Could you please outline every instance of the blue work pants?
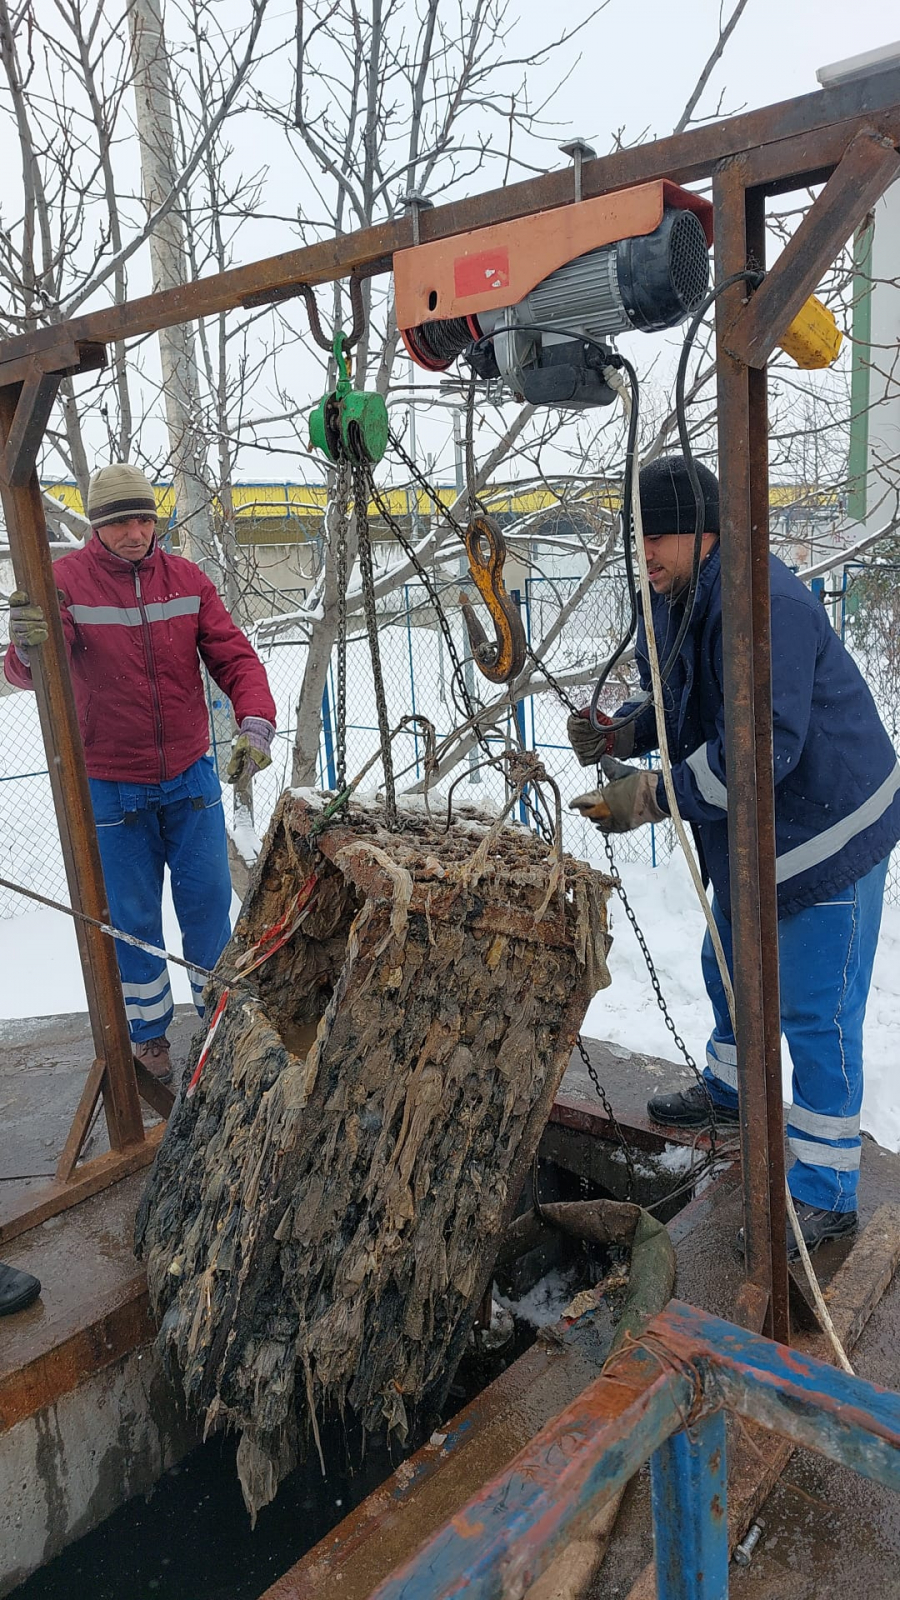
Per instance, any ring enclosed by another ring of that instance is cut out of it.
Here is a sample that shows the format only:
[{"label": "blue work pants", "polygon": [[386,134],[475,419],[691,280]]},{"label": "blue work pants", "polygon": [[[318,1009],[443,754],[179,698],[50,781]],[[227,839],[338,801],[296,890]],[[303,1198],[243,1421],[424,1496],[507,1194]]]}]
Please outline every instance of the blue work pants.
[{"label": "blue work pants", "polygon": [[[173,900],[181,932],[184,958],[202,968],[211,970],[230,936],[231,885],[221,791],[212,758],[204,756],[178,777],[154,786],[89,779],[111,922],[115,926],[158,947],[163,945],[162,896],[165,865],[169,867]],[[117,940],[116,950],[131,1038],[135,1043],[163,1035],[174,1013],[166,961]],[[205,981],[199,973],[190,972],[191,992],[199,1014],[203,1016],[202,993]]]},{"label": "blue work pants", "polygon": [[[787,1176],[793,1199],[825,1210],[856,1211],[860,1153],[860,1112],[863,1090],[863,1025],[880,925],[888,860],[836,896],[779,921],[779,957],[781,1022],[792,1060],[792,1101],[787,1114],[788,1143],[794,1161]],[[725,995],[708,932],[702,950],[703,976],[716,1021],[708,1045],[704,1076],[715,1103],[737,1105],[737,1055]],[[713,907],[730,971],[732,967],[731,927],[714,900]]]}]

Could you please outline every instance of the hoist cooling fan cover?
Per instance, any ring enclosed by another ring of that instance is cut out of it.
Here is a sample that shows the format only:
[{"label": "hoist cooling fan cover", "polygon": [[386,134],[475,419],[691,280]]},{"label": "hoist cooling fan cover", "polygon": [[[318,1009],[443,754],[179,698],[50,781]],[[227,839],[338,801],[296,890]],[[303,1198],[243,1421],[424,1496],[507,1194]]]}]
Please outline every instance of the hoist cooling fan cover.
[{"label": "hoist cooling fan cover", "polygon": [[662,181],[398,253],[394,261],[397,316],[407,350],[416,363],[431,371],[445,370],[463,351],[479,377],[501,377],[531,402],[580,407],[610,402],[613,394],[600,376],[607,356],[584,341],[603,342],[627,330],[655,331],[679,325],[696,308],[708,289],[712,207],[702,198]]}]

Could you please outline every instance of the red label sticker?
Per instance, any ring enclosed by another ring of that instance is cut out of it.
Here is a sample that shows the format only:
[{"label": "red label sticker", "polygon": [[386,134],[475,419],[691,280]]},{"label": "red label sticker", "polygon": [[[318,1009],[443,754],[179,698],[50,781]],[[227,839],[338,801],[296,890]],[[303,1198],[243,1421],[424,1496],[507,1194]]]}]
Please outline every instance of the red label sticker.
[{"label": "red label sticker", "polygon": [[509,286],[510,278],[508,248],[502,248],[457,258],[454,262],[454,289],[456,298],[466,298],[493,290],[501,290]]}]

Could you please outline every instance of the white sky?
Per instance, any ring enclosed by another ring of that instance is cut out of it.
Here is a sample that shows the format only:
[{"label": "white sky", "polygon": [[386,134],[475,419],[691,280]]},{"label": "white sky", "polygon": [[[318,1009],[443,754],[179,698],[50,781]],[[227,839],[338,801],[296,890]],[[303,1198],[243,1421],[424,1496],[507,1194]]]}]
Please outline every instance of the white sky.
[{"label": "white sky", "polygon": [[[545,139],[520,144],[520,153],[536,167],[548,169],[565,163],[555,146],[576,134],[590,139],[600,155],[609,150],[619,129],[626,143],[669,134],[718,35],[720,0],[610,0],[573,43],[528,73],[533,100],[541,101],[562,76],[565,84],[547,113]],[[750,0],[722,60],[716,65],[697,115],[725,114],[761,106],[817,90],[816,67],[900,39],[900,13],[890,0]],[[236,146],[233,164],[247,173],[271,161],[262,208],[290,217],[297,209],[321,212],[296,164],[286,158],[269,126],[250,113],[229,124],[229,137]],[[589,0],[578,0],[572,9],[550,8],[541,0],[510,0],[508,56],[527,57],[563,26],[572,27],[591,10]],[[294,5],[288,0],[272,0],[263,39],[281,47],[258,68],[258,82],[281,103],[290,103]],[[297,231],[289,223],[257,219],[243,226],[232,256],[235,265],[298,246]],[[239,479],[310,476],[309,463],[291,451],[284,457],[249,450],[240,461]],[[664,380],[678,335],[667,340],[639,335],[623,340],[623,349],[637,359],[644,374],[658,360],[657,373]],[[450,476],[449,413],[432,413],[420,421],[420,449],[440,456],[440,476]],[[291,391],[299,407],[316,399],[320,382],[315,362],[299,350],[292,358]],[[484,191],[499,181],[497,161],[490,160],[454,194]],[[243,27],[249,10],[245,0],[220,0],[220,24]],[[146,291],[146,256],[128,269],[131,296]],[[37,0],[37,12],[47,26],[55,14],[54,0]],[[142,353],[149,372],[156,368],[154,342]],[[261,409],[280,410],[274,393]],[[484,118],[502,140],[502,124]],[[170,31],[175,33],[174,0],[170,0]],[[724,0],[729,15],[734,0]]]},{"label": "white sky", "polygon": [[[610,133],[624,123],[634,139],[648,123],[653,137],[670,133],[718,34],[719,0],[613,0],[591,26],[589,47],[567,83],[564,102],[572,130],[596,135],[598,152],[608,148]],[[889,0],[750,0],[721,62],[717,64],[698,114],[714,112],[721,90],[726,91],[723,113],[753,108],[817,90],[816,68],[900,39],[900,10]],[[530,0],[522,6],[523,26],[536,31],[547,7]],[[734,8],[726,1],[726,16]]]}]

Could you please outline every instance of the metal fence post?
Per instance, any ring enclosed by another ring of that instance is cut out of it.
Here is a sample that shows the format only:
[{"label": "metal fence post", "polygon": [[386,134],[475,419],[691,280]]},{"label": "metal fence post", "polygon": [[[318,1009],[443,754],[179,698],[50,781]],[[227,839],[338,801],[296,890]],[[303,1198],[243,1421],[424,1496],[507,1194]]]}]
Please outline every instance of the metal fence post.
[{"label": "metal fence post", "polygon": [[322,727],[325,750],[325,763],[327,775],[327,786],[330,791],[335,791],[337,787],[334,746],[330,699],[327,677],[323,690],[322,709]]},{"label": "metal fence post", "polygon": [[651,1457],[651,1495],[656,1563],[656,1600],[728,1600],[728,1534],[726,1510],[727,1486],[725,1412],[716,1411],[670,1437]]}]

